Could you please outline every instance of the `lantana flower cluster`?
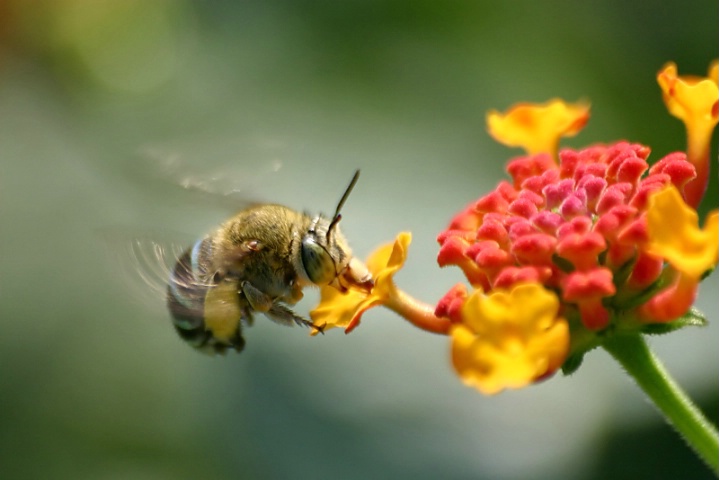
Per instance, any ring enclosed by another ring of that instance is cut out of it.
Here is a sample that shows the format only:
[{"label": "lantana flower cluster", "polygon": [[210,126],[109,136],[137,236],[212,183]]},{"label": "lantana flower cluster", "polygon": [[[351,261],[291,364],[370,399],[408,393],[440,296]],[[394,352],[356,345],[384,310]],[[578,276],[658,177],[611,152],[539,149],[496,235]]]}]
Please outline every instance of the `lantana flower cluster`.
[{"label": "lantana flower cluster", "polygon": [[[698,230],[696,216],[688,212],[679,193],[697,174],[684,153],[669,154],[650,168],[647,162],[649,148],[621,141],[612,145],[591,147],[580,151],[562,150],[557,164],[548,153],[513,160],[507,168],[514,182],[502,182],[495,190],[463,210],[440,236],[439,264],[460,266],[475,291],[469,294],[462,283],[454,288],[440,301],[435,314],[448,317],[457,325],[452,330],[454,366],[466,381],[489,393],[508,387],[520,386],[552,373],[563,364],[572,348],[570,331],[586,331],[576,337],[584,342],[575,348],[585,351],[589,334],[611,328],[641,328],[641,323],[669,322],[680,317],[692,306],[700,276],[716,264],[716,214],[703,230]],[[508,368],[497,360],[487,361],[488,351],[492,357],[504,352],[506,362],[515,365],[518,359],[531,363],[535,370],[520,373],[515,380],[494,370]],[[487,318],[503,308],[484,304],[496,301],[491,292],[498,292],[508,310],[500,319],[497,332],[487,333]],[[673,258],[675,265],[665,268],[666,248],[681,249]],[[668,211],[677,211],[672,221],[662,221]],[[677,232],[685,232],[683,241],[672,241]],[[547,296],[558,298],[549,306]],[[650,222],[649,212],[659,221]],[[481,368],[475,368],[477,363],[487,363]]]},{"label": "lantana flower cluster", "polygon": [[580,365],[582,355],[613,335],[666,332],[704,320],[692,309],[700,281],[716,266],[719,229],[717,210],[710,213],[700,227],[696,210],[706,188],[709,169],[709,145],[718,114],[717,63],[713,63],[707,78],[679,77],[675,66],[669,63],[657,76],[669,111],[686,123],[688,138],[688,151],[670,153],[650,163],[650,147],[625,141],[590,146],[583,149],[558,149],[560,138],[578,133],[589,119],[589,106],[554,100],[542,105],[519,104],[504,113],[490,112],[487,119],[490,134],[501,143],[524,148],[528,155],[510,160],[506,169],[510,179],[462,209],[439,235],[438,265],[460,267],[467,282],[454,285],[435,306],[416,301],[396,287],[393,277],[406,260],[411,235],[400,234],[394,244],[383,246],[367,262],[376,282],[371,292],[351,291],[346,294],[323,288],[321,303],[311,314],[317,327],[355,329],[366,309],[380,305],[390,308],[420,328],[450,336],[452,365],[463,381],[488,394],[522,386],[547,378],[561,368],[568,372]]}]

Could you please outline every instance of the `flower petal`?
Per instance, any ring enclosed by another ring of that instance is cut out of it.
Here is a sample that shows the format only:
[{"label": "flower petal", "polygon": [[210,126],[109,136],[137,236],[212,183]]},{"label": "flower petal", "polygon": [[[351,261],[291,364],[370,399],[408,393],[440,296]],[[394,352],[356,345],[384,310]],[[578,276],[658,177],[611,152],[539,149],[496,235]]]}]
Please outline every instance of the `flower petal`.
[{"label": "flower petal", "polygon": [[698,279],[703,273],[717,265],[717,245],[719,241],[719,227],[717,211],[713,211],[708,215],[703,229],[698,228],[698,217],[696,211],[685,204],[676,187],[670,186],[650,196],[647,214],[647,221],[649,240],[646,249],[649,254],[662,257],[680,272],[693,278]]},{"label": "flower petal", "polygon": [[570,104],[558,99],[554,99],[542,104],[519,103],[503,114],[493,110],[488,113],[487,122],[489,133],[497,141],[511,147],[522,147],[531,155],[542,153],[556,154],[559,139],[564,136],[574,136],[585,126],[589,117],[589,105],[581,102],[574,104]]},{"label": "flower petal", "polygon": [[509,291],[497,290],[487,296],[478,290],[470,296],[462,309],[463,323],[452,328],[452,358],[455,369],[464,382],[487,394],[496,393],[506,388],[518,388],[552,374],[560,367],[566,357],[569,347],[569,328],[565,319],[558,317],[559,299],[536,282],[517,285]]},{"label": "flower petal", "polygon": [[716,105],[719,100],[719,88],[717,84],[716,69],[716,61],[710,67],[708,77],[702,78],[687,76],[679,76],[676,64],[670,62],[657,74],[657,81],[662,89],[664,102],[672,115],[687,123],[687,128],[713,128],[717,123],[717,112]]},{"label": "flower petal", "polygon": [[696,168],[696,178],[688,183],[684,190],[685,198],[688,204],[694,207],[698,206],[705,192],[709,174],[709,153],[712,134],[719,118],[719,89],[717,75],[718,69],[716,60],[709,68],[709,76],[704,78],[688,76],[678,76],[676,64],[670,62],[657,74],[657,80],[662,90],[664,101],[670,113],[684,122],[687,132],[687,153],[688,159]]}]

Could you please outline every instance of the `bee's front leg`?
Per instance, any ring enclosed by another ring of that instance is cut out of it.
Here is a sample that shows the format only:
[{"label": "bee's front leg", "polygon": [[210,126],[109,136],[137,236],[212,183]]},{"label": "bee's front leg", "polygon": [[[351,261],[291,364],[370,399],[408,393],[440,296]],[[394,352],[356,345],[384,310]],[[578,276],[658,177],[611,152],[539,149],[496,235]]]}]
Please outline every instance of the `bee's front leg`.
[{"label": "bee's front leg", "polygon": [[280,324],[291,326],[293,322],[301,326],[307,326],[316,330],[320,333],[324,333],[324,326],[316,326],[310,321],[296,314],[286,306],[276,302],[269,311],[265,312],[265,315],[272,320]]},{"label": "bee's front leg", "polygon": [[253,310],[260,312],[265,313],[271,309],[273,304],[273,299],[269,296],[253,285],[248,281],[243,281],[241,284],[241,290]]},{"label": "bee's front leg", "polygon": [[323,328],[316,327],[312,322],[296,314],[289,308],[282,304],[275,301],[268,295],[264,293],[248,281],[244,281],[241,285],[241,289],[251,307],[255,310],[263,313],[269,318],[279,324],[290,326],[295,323],[301,326],[308,326],[316,329],[322,333]]}]

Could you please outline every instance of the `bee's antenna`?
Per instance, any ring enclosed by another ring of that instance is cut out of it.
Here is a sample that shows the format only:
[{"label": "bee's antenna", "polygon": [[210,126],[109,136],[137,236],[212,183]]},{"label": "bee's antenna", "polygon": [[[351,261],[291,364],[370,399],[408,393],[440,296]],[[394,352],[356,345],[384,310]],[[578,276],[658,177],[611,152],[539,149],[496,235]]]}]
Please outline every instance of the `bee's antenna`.
[{"label": "bee's antenna", "polygon": [[337,206],[333,219],[328,228],[326,238],[329,242],[329,237],[333,229],[338,223],[342,219],[340,211],[348,197],[358,180],[360,173],[359,168],[355,173],[350,183],[346,189],[344,193]]}]

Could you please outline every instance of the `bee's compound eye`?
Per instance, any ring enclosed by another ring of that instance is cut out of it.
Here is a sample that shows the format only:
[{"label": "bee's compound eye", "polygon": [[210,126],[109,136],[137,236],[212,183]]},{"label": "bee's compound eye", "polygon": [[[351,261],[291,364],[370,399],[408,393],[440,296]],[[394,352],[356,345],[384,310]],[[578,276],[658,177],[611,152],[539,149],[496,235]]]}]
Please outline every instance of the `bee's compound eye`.
[{"label": "bee's compound eye", "polygon": [[316,285],[326,285],[333,281],[336,277],[335,265],[331,256],[324,247],[317,242],[315,238],[308,236],[302,240],[301,255],[302,263],[309,279]]}]

